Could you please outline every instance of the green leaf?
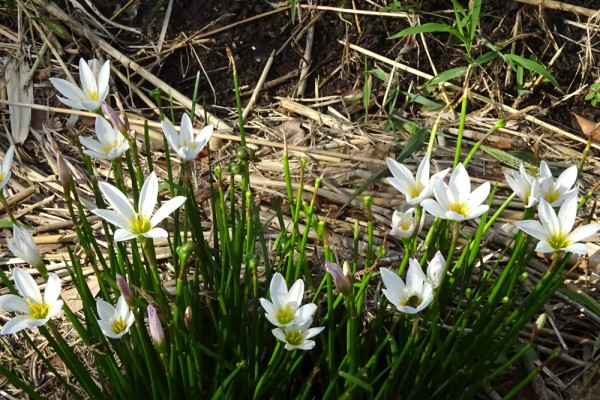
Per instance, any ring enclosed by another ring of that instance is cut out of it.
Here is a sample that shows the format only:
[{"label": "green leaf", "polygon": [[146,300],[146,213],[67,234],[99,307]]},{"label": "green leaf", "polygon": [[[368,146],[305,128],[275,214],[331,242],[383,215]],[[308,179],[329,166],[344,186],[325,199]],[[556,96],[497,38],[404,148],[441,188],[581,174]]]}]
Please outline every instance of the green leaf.
[{"label": "green leaf", "polygon": [[585,293],[580,291],[576,291],[566,287],[559,290],[559,291],[564,294],[568,297],[587,308],[596,315],[600,317],[600,303]]},{"label": "green leaf", "polygon": [[440,110],[444,108],[444,105],[433,101],[419,94],[406,92],[401,92],[403,93],[412,101],[418,104],[420,104],[426,107],[430,110],[432,111],[436,111]]},{"label": "green leaf", "polygon": [[439,32],[456,33],[455,29],[448,25],[443,23],[425,23],[425,24],[413,26],[405,29],[387,38],[390,39],[394,39],[416,34],[423,33]]},{"label": "green leaf", "polygon": [[475,34],[477,30],[477,25],[479,21],[480,12],[481,12],[482,1],[480,0],[473,1],[471,9],[469,11],[470,22],[469,31],[469,43],[472,44],[474,39]]},{"label": "green leaf", "polygon": [[381,69],[377,68],[375,69],[369,70],[368,72],[377,78],[384,82],[387,82],[388,79],[386,75]]},{"label": "green leaf", "polygon": [[12,221],[8,220],[0,220],[0,228],[12,228],[13,226],[13,225]]},{"label": "green leaf", "polygon": [[368,392],[373,394],[373,387],[369,384],[363,380],[346,372],[343,371],[339,371],[339,375],[343,378],[352,383],[362,388]]},{"label": "green leaf", "polygon": [[468,69],[465,65],[464,67],[459,67],[450,69],[442,72],[428,82],[427,85],[436,85],[465,75]]},{"label": "green leaf", "polygon": [[547,79],[550,82],[557,88],[559,88],[559,84],[550,72],[540,64],[534,61],[524,57],[513,54],[505,54],[503,57],[505,61],[514,67],[514,64],[522,66],[522,67],[540,75]]}]

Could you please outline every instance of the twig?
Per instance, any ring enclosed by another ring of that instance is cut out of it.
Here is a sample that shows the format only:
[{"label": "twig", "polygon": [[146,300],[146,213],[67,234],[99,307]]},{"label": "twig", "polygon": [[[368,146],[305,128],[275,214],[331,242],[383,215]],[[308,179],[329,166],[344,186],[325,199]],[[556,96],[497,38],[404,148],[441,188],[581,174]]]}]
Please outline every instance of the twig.
[{"label": "twig", "polygon": [[382,12],[376,11],[360,10],[345,8],[341,8],[329,6],[317,6],[309,4],[299,4],[299,8],[311,9],[315,9],[321,11],[330,11],[338,13],[354,14],[359,15],[364,15],[381,17],[402,18],[406,18],[410,15],[405,12]]},{"label": "twig", "polygon": [[243,112],[243,120],[245,121],[253,106],[257,98],[259,93],[265,82],[267,76],[273,63],[275,55],[275,50],[273,50],[270,55],[266,63],[262,73],[257,83],[250,99]]},{"label": "twig", "polygon": [[310,64],[311,62],[311,57],[314,38],[315,26],[314,24],[311,24],[308,31],[306,39],[306,45],[303,57],[301,61],[301,67],[299,80],[299,84],[297,92],[298,97],[303,97],[306,85],[306,81]]},{"label": "twig", "polygon": [[552,0],[514,0],[521,3],[553,9],[558,10],[570,12],[583,15],[589,17],[597,16],[600,12],[600,10],[589,9],[584,7],[577,6],[565,3]]}]

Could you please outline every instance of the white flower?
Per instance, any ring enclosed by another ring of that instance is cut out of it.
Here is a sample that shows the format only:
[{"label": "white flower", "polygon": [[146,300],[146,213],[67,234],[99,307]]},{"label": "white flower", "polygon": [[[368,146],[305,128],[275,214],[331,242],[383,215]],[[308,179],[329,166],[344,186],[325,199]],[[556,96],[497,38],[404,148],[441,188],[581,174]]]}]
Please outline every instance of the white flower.
[{"label": "white flower", "polygon": [[10,179],[11,175],[11,167],[15,150],[15,146],[11,145],[6,152],[4,158],[2,162],[2,167],[0,173],[0,191],[7,184]]},{"label": "white flower", "polygon": [[91,157],[100,159],[113,160],[120,157],[123,153],[129,149],[129,143],[120,131],[112,127],[107,120],[100,116],[96,116],[95,129],[99,140],[95,140],[88,137],[80,137],[81,144],[87,148],[82,151]]},{"label": "white flower", "polygon": [[409,269],[406,278],[406,286],[402,279],[394,272],[386,268],[381,268],[381,277],[386,288],[382,290],[387,299],[400,311],[405,313],[414,314],[426,308],[433,299],[433,288],[431,283],[424,279],[424,275],[417,260],[409,259]]},{"label": "white flower", "polygon": [[421,279],[431,284],[434,289],[440,285],[445,268],[446,262],[443,256],[438,250],[428,265],[427,271],[427,275],[423,272],[421,268],[415,270],[421,277]]},{"label": "white flower", "polygon": [[120,296],[118,300],[116,309],[109,303],[101,299],[97,299],[96,302],[97,309],[100,319],[97,321],[104,335],[110,338],[119,339],[128,332],[134,321],[134,314],[129,308],[123,296]]},{"label": "white flower", "polygon": [[146,180],[141,190],[138,203],[138,212],[136,213],[130,202],[124,194],[115,187],[105,182],[100,182],[99,185],[101,191],[114,210],[96,209],[91,211],[120,228],[115,231],[114,236],[115,241],[123,241],[142,236],[150,238],[163,238],[169,235],[164,229],[155,227],[159,223],[186,201],[186,197],[182,196],[178,196],[166,202],[152,215],[157,201],[158,193],[158,181],[155,173],[153,171]]},{"label": "white flower", "polygon": [[30,275],[24,270],[16,267],[13,271],[14,283],[18,291],[21,296],[10,294],[0,296],[0,309],[7,312],[19,312],[24,314],[14,317],[6,323],[0,333],[2,335],[15,333],[26,328],[32,329],[43,325],[51,318],[59,313],[63,305],[63,301],[58,299],[61,289],[61,282],[57,275],[49,272],[44,295],[42,296],[38,286]]},{"label": "white flower", "polygon": [[109,90],[110,63],[107,60],[102,66],[96,76],[84,58],[79,60],[79,68],[81,88],[66,80],[57,78],[49,78],[54,87],[65,97],[58,97],[62,103],[75,109],[86,109],[90,111],[95,111],[99,109],[107,97]]},{"label": "white flower", "polygon": [[415,208],[411,208],[404,212],[395,210],[392,217],[392,227],[390,235],[397,236],[401,239],[408,238],[412,236],[417,226],[417,222],[415,216]]},{"label": "white flower", "polygon": [[23,229],[16,225],[13,225],[13,239],[6,238],[8,249],[17,257],[21,259],[30,265],[36,268],[43,264],[43,262],[30,231],[26,229]]},{"label": "white flower", "polygon": [[514,223],[518,228],[539,240],[535,250],[542,253],[547,253],[559,251],[564,251],[579,254],[587,254],[587,249],[585,244],[579,242],[600,231],[600,224],[588,225],[581,226],[572,231],[575,220],[577,209],[577,195],[571,195],[561,206],[557,215],[551,205],[546,200],[541,199],[538,209],[540,221],[533,220],[519,221]]},{"label": "white flower", "polygon": [[440,179],[433,180],[433,190],[436,200],[430,199],[424,200],[421,204],[425,210],[434,216],[450,220],[461,221],[478,217],[488,210],[488,206],[481,204],[487,200],[490,189],[490,183],[486,182],[480,186],[471,193],[471,185],[468,173],[461,162],[456,168],[451,175],[448,185]]},{"label": "white flower", "polygon": [[546,162],[542,161],[540,165],[540,175],[539,180],[541,188],[541,197],[545,199],[552,207],[558,207],[564,203],[570,196],[577,194],[578,190],[577,188],[573,188],[577,178],[577,166],[572,166],[566,169],[555,181],[549,168]]},{"label": "white flower", "polygon": [[299,278],[288,291],[284,277],[278,272],[273,275],[270,285],[270,292],[271,302],[264,298],[260,298],[260,302],[266,313],[265,316],[272,324],[278,327],[285,327],[294,324],[301,325],[306,321],[310,319],[316,310],[317,306],[312,303],[301,306],[304,290],[304,282]]},{"label": "white flower", "polygon": [[[429,153],[426,153],[417,170],[416,177],[413,177],[412,173],[407,167],[391,158],[386,159],[388,166],[394,177],[388,178],[388,182],[394,187],[406,196],[407,204],[414,205],[420,204],[425,199],[429,198],[432,194],[432,189],[430,179],[430,167],[429,162],[430,158]],[[438,178],[442,180],[450,169],[447,169],[435,174],[431,179],[432,182]]]},{"label": "white flower", "polygon": [[194,160],[201,150],[204,148],[213,132],[213,125],[207,125],[194,136],[191,120],[187,114],[183,114],[181,122],[180,133],[178,133],[172,124],[164,119],[162,122],[162,128],[171,147],[183,161],[189,161]]},{"label": "white flower", "polygon": [[523,163],[520,164],[519,172],[513,170],[511,175],[505,173],[505,177],[509,185],[515,193],[525,204],[525,208],[529,208],[535,205],[541,195],[541,187],[538,179],[529,175],[525,170]]},{"label": "white flower", "polygon": [[286,326],[282,328],[276,328],[272,330],[273,335],[279,340],[286,343],[285,348],[287,350],[292,350],[296,349],[305,350],[312,350],[315,346],[315,342],[309,339],[319,334],[324,328],[324,327],[309,328],[312,323],[312,318],[309,318],[301,324],[294,324]]}]

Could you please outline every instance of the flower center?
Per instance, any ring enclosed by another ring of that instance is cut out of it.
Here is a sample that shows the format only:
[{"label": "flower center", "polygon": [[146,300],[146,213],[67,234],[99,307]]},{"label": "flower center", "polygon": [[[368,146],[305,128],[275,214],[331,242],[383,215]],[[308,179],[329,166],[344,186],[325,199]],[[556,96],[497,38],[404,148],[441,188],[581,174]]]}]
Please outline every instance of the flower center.
[{"label": "flower center", "polygon": [[126,328],[127,327],[125,322],[122,317],[117,318],[119,319],[114,319],[111,325],[112,328],[115,333],[118,334],[124,331]]},{"label": "flower center", "polygon": [[37,303],[33,302],[30,300],[26,300],[28,305],[29,305],[31,313],[30,313],[32,318],[35,319],[44,319],[47,317],[49,310],[49,305],[43,303]]},{"label": "flower center", "polygon": [[278,322],[282,325],[286,325],[293,321],[294,317],[294,311],[293,311],[291,306],[289,304],[280,308],[277,313],[276,318]]},{"label": "flower center", "polygon": [[111,152],[109,151],[111,151],[116,148],[120,145],[119,141],[115,140],[116,141],[110,142],[108,143],[103,146],[102,149],[106,156],[107,155]]},{"label": "flower center", "polygon": [[403,301],[400,301],[400,305],[409,307],[416,308],[422,303],[422,299],[420,295],[416,294],[412,294],[409,298]]},{"label": "flower center", "polygon": [[551,204],[552,203],[558,200],[561,194],[560,191],[555,189],[552,185],[545,194],[545,198],[547,202]]},{"label": "flower center", "polygon": [[415,198],[419,196],[421,193],[423,188],[422,188],[420,184],[416,184],[415,186],[411,188],[410,193],[411,197]]},{"label": "flower center", "polygon": [[465,216],[467,215],[467,209],[468,203],[462,203],[458,200],[449,204],[449,209],[462,215]]},{"label": "flower center", "polygon": [[139,214],[137,214],[135,219],[132,222],[132,232],[135,234],[140,234],[148,232],[151,228],[152,227],[148,219],[147,219],[143,216]]},{"label": "flower center", "polygon": [[88,89],[84,91],[88,99],[92,100],[97,102],[99,98],[99,93],[96,91],[92,91]]},{"label": "flower center", "polygon": [[402,230],[407,231],[411,229],[412,227],[412,221],[409,219],[402,219],[400,222],[399,226]]},{"label": "flower center", "polygon": [[548,240],[549,245],[553,248],[553,249],[558,250],[565,248],[570,244],[570,240],[568,240],[568,235],[563,233],[564,234],[553,234]]},{"label": "flower center", "polygon": [[287,343],[293,346],[299,346],[303,341],[303,336],[301,331],[297,330],[291,330],[286,332],[286,339]]}]

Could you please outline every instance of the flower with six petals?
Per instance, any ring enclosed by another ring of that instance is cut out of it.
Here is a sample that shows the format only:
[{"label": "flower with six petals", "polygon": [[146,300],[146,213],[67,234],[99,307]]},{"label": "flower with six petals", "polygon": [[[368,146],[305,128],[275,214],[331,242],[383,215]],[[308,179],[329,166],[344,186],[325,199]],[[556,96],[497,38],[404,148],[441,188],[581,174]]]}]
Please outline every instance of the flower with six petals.
[{"label": "flower with six petals", "polygon": [[133,312],[129,308],[125,299],[124,296],[120,296],[117,302],[117,307],[115,308],[109,303],[101,299],[97,299],[96,302],[97,309],[100,319],[97,321],[104,335],[110,338],[119,339],[128,332],[135,319]]},{"label": "flower with six petals", "polygon": [[105,182],[100,182],[99,185],[101,191],[114,210],[96,209],[92,210],[92,212],[118,227],[114,234],[115,241],[123,241],[132,239],[141,236],[149,238],[163,238],[169,235],[164,229],[155,226],[159,223],[186,201],[186,197],[182,196],[178,196],[166,202],[153,214],[154,208],[156,204],[158,195],[158,180],[154,171],[152,172],[143,184],[140,194],[138,204],[138,212],[136,212],[127,198],[122,192],[115,187]]},{"label": "flower with six petals", "polygon": [[505,173],[505,177],[510,187],[515,193],[524,203],[526,208],[534,207],[541,195],[541,187],[538,179],[528,174],[525,170],[523,163],[521,163],[518,172],[513,170],[511,175]]},{"label": "flower with six petals", "polygon": [[540,164],[540,173],[539,182],[541,189],[540,197],[545,199],[552,207],[559,207],[571,196],[578,193],[578,189],[573,187],[577,178],[577,166],[572,166],[563,171],[559,177],[555,181],[549,168],[546,162],[542,161]]},{"label": "flower with six petals", "polygon": [[407,203],[411,205],[421,204],[422,201],[432,196],[432,190],[431,183],[439,178],[440,180],[445,177],[449,169],[444,170],[437,173],[430,179],[430,159],[429,152],[425,154],[417,170],[416,176],[413,177],[412,173],[407,167],[391,158],[386,159],[387,164],[394,178],[388,178],[388,182],[399,191],[405,195]]},{"label": "flower with six petals", "polygon": [[382,290],[387,299],[400,311],[405,313],[414,314],[421,311],[428,306],[433,299],[433,285],[426,280],[418,261],[414,259],[409,259],[409,269],[406,278],[406,283],[394,272],[389,269],[385,268],[380,269],[382,279],[385,286]]},{"label": "flower with six petals", "polygon": [[319,334],[324,328],[324,327],[309,328],[312,323],[312,317],[299,324],[293,324],[280,328],[276,328],[272,330],[273,335],[279,340],[285,343],[285,348],[287,351],[297,349],[304,350],[312,350],[315,346],[315,341],[309,339]]},{"label": "flower with six petals", "polygon": [[[85,109],[91,111],[95,111],[100,108],[108,95],[109,89],[110,63],[107,61],[102,65],[97,74],[94,73],[87,62],[82,57],[79,62],[79,68],[81,88],[66,80],[57,78],[49,78],[54,87],[65,97],[58,97],[60,101],[66,105],[75,109]],[[90,60],[90,64],[97,64],[98,60]]]},{"label": "flower with six petals", "polygon": [[91,157],[99,159],[112,160],[119,158],[123,153],[129,149],[129,143],[120,131],[112,127],[107,120],[100,116],[96,116],[95,129],[99,140],[97,140],[87,137],[80,137],[80,143],[87,148],[83,150],[84,153]]},{"label": "flower with six petals", "polygon": [[26,328],[33,329],[43,325],[51,318],[57,315],[60,311],[64,302],[58,299],[61,291],[61,282],[57,275],[53,273],[49,273],[43,298],[38,286],[32,276],[24,270],[16,267],[13,271],[14,283],[20,295],[8,294],[0,296],[0,310],[8,312],[18,312],[22,313],[9,320],[0,331],[0,335],[16,333]]},{"label": "flower with six petals", "polygon": [[260,298],[260,302],[266,313],[265,316],[272,324],[278,327],[285,327],[294,324],[301,325],[306,321],[310,319],[316,310],[317,306],[312,303],[301,306],[304,290],[304,283],[302,279],[297,280],[288,291],[284,277],[278,272],[274,274],[270,283],[270,292],[271,302],[264,298]]},{"label": "flower with six petals", "polygon": [[581,226],[573,230],[577,209],[577,196],[573,194],[569,198],[564,201],[557,214],[549,203],[545,200],[541,199],[538,209],[540,221],[532,220],[519,221],[514,223],[518,228],[539,240],[535,250],[542,253],[548,253],[561,251],[570,252],[576,254],[587,254],[587,249],[584,243],[577,243],[600,231],[600,224],[588,225]]},{"label": "flower with six petals", "polygon": [[486,201],[490,191],[490,182],[485,182],[471,193],[471,184],[468,174],[462,163],[456,167],[451,176],[448,185],[440,179],[434,180],[433,185],[433,191],[436,199],[425,199],[421,204],[425,210],[434,216],[439,218],[457,221],[462,221],[478,217],[487,211],[489,207],[483,204]]},{"label": "flower with six petals", "polygon": [[194,134],[191,120],[187,114],[182,115],[180,131],[179,133],[170,122],[163,120],[161,124],[162,128],[171,147],[175,151],[182,161],[189,161],[194,160],[201,150],[205,147],[213,132],[213,125],[207,125],[196,134]]}]

